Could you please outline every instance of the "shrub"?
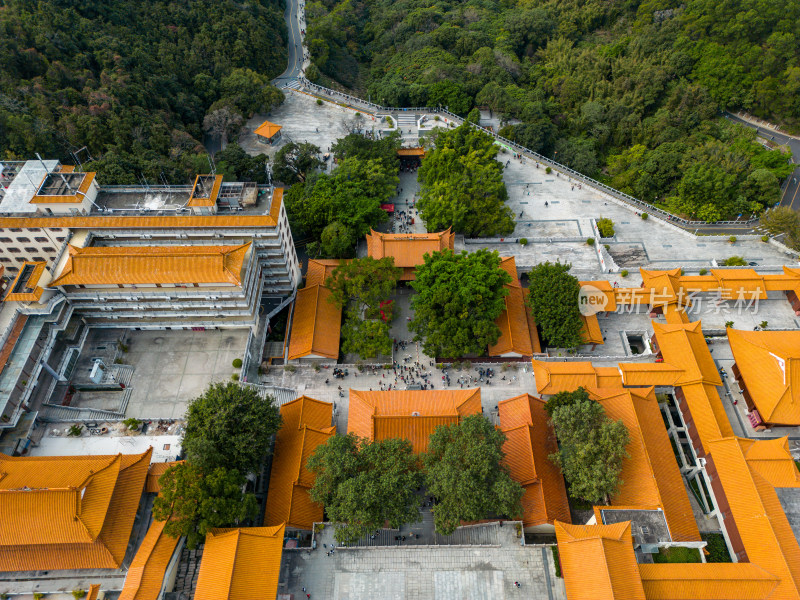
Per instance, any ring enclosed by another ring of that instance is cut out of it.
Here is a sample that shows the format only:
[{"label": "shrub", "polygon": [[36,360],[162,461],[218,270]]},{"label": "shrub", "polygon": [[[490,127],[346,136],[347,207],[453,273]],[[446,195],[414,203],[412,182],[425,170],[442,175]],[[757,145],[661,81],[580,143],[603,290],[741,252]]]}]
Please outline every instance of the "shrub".
[{"label": "shrub", "polygon": [[394,124],[394,122],[391,116],[387,116],[385,117],[385,121],[391,128]]},{"label": "shrub", "polygon": [[239,381],[240,377],[241,376],[237,373],[235,373],[231,375],[231,379],[234,381]]},{"label": "shrub", "polygon": [[355,118],[360,119],[362,116],[363,115],[359,112],[356,112],[355,114]]},{"label": "shrub", "polygon": [[747,266],[747,261],[743,257],[739,256],[732,256],[725,260],[723,264],[726,266]]},{"label": "shrub", "polygon": [[606,244],[604,244],[604,247],[606,251],[610,251],[610,245]]},{"label": "shrub", "polygon": [[706,561],[710,563],[732,562],[724,537],[721,533],[703,533],[701,536],[703,540],[707,542],[706,550],[710,553],[706,556]]},{"label": "shrub", "polygon": [[321,366],[317,363],[315,363],[314,366],[314,371],[318,373],[321,369]]},{"label": "shrub", "polygon": [[649,214],[647,213],[642,213],[641,215],[641,219],[643,220],[647,220],[649,218]]},{"label": "shrub", "polygon": [[769,241],[769,237],[768,235],[764,235],[761,237],[761,241],[767,243]]},{"label": "shrub", "polygon": [[85,590],[81,589],[76,589],[71,592],[72,596],[76,599],[80,599],[85,597],[87,593]]},{"label": "shrub", "polygon": [[729,237],[729,242],[731,243],[735,243],[737,241],[737,237],[732,235],[732,236]]},{"label": "shrub", "polygon": [[526,238],[520,238],[519,240],[519,244],[523,246],[526,246],[528,243],[528,239]]},{"label": "shrub", "polygon": [[680,274],[682,277],[685,273],[685,272],[684,268],[681,268],[680,270]]},{"label": "shrub", "polygon": [[291,373],[297,372],[296,371],[296,366],[294,365],[287,365],[284,367],[284,371]]},{"label": "shrub", "polygon": [[68,433],[69,438],[70,437],[78,437],[81,435],[83,427],[82,425],[75,424],[70,426]]},{"label": "shrub", "polygon": [[555,570],[555,573],[558,578],[562,578],[561,567],[560,563],[558,545],[554,545],[550,547],[553,557]]},{"label": "shrub", "polygon": [[652,555],[654,563],[697,563],[701,562],[700,554],[698,549],[676,546],[660,549],[658,554]]},{"label": "shrub", "polygon": [[40,600],[44,597],[44,593],[40,592],[34,592],[33,595],[34,600]]},{"label": "shrub", "polygon": [[706,275],[708,272],[708,270],[704,268],[701,268],[699,271],[699,275],[702,276]]},{"label": "shrub", "polygon": [[437,121],[437,123],[440,119],[441,118],[437,115],[434,116],[434,121]]},{"label": "shrub", "polygon": [[620,271],[620,276],[623,277],[623,278],[628,276],[629,272],[628,270],[624,269]]},{"label": "shrub", "polygon": [[126,428],[132,431],[137,431],[141,425],[141,421],[132,417],[122,421]]},{"label": "shrub", "polygon": [[734,321],[726,321],[725,324],[725,329],[732,328],[734,324]]},{"label": "shrub", "polygon": [[322,106],[323,104],[323,100],[319,98],[316,100],[316,104],[319,106]]},{"label": "shrub", "polygon": [[586,244],[590,246],[594,246],[595,242],[595,239],[593,238],[588,238],[587,237]]},{"label": "shrub", "polygon": [[241,368],[243,363],[242,359],[238,358],[235,358],[232,362],[232,366],[235,368]]},{"label": "shrub", "polygon": [[614,225],[612,220],[608,218],[602,218],[597,221],[597,227],[600,234],[602,238],[610,238],[614,236],[615,232]]},{"label": "shrub", "polygon": [[768,321],[764,320],[766,321],[759,322],[761,323],[759,325],[761,329],[766,330],[768,327]]},{"label": "shrub", "polygon": [[546,174],[551,174],[552,172],[552,171],[551,167],[547,166],[545,170]]}]

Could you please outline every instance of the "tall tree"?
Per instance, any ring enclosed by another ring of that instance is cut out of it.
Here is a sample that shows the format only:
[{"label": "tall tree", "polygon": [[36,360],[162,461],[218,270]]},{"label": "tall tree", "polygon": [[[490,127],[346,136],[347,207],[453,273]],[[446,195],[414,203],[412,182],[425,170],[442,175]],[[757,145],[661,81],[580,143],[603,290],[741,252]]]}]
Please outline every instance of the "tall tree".
[{"label": "tall tree", "polygon": [[327,443],[319,446],[307,462],[307,468],[315,474],[315,482],[310,492],[313,501],[324,505],[327,517],[336,524],[335,538],[341,543],[353,543],[370,532],[384,527],[387,522],[393,528],[420,520],[420,499],[416,492],[422,481],[417,459],[408,440],[391,439],[380,441],[371,441],[350,434],[330,437]]},{"label": "tall tree", "polygon": [[581,334],[582,324],[579,303],[580,286],[576,278],[568,273],[572,265],[547,262],[535,266],[529,276],[530,286],[527,301],[535,321],[547,345],[551,347],[566,348],[574,348],[581,344]]},{"label": "tall tree", "polygon": [[238,471],[245,474],[257,471],[269,451],[272,436],[279,430],[282,421],[279,410],[271,396],[261,398],[254,388],[231,382],[211,384],[204,394],[190,401],[186,414],[186,426],[181,447],[190,461],[209,474],[216,468]]},{"label": "tall tree", "polygon": [[760,218],[760,224],[766,231],[774,236],[785,235],[782,241],[792,248],[796,249],[800,248],[800,215],[790,207],[786,206],[779,206],[768,211]]},{"label": "tall tree", "polygon": [[181,462],[169,468],[159,480],[161,491],[154,501],[153,514],[155,519],[166,521],[165,532],[172,537],[186,536],[188,549],[192,549],[202,542],[210,529],[216,527],[235,526],[256,515],[259,506],[253,494],[244,492],[246,479],[239,471],[217,468],[205,473],[198,467],[188,462]]},{"label": "tall tree", "polygon": [[502,448],[506,438],[504,434],[482,415],[470,415],[457,424],[438,426],[430,438],[428,450],[423,456],[427,489],[437,500],[432,511],[437,532],[449,535],[464,521],[475,521],[495,516],[519,517],[522,513],[521,499],[523,492],[521,485],[511,479],[508,469],[503,462],[504,456]]},{"label": "tall tree", "polygon": [[228,137],[238,132],[241,127],[242,121],[242,117],[239,113],[227,106],[223,106],[206,114],[203,122],[203,126],[206,132],[212,135],[220,138],[222,149],[227,145]]},{"label": "tall tree", "polygon": [[509,234],[515,229],[510,209],[505,205],[508,195],[502,176],[503,167],[495,158],[498,151],[491,137],[466,123],[453,130],[438,130],[432,137],[434,148],[428,152],[422,162],[418,176],[421,186],[421,195],[417,205],[421,216],[429,230],[441,230],[452,227],[454,231],[473,237],[488,237],[500,234]]},{"label": "tall tree", "polygon": [[381,309],[391,310],[391,305],[384,304],[394,292],[398,281],[402,275],[402,269],[395,267],[393,257],[388,257],[377,259],[370,257],[365,257],[342,263],[332,271],[325,284],[331,291],[330,301],[342,308],[351,300],[353,301],[371,317],[376,317]]},{"label": "tall tree", "polygon": [[497,343],[501,332],[494,321],[505,309],[504,296],[508,294],[504,286],[511,281],[510,275],[499,267],[500,258],[497,252],[482,249],[472,253],[463,252],[456,254],[449,250],[425,256],[424,263],[416,268],[416,278],[411,284],[416,293],[412,298],[413,317],[409,323],[409,329],[415,333],[415,339],[422,340],[425,353],[430,356],[445,357],[458,357],[485,353],[487,346]]},{"label": "tall tree", "polygon": [[320,148],[313,144],[305,142],[301,143],[289,142],[280,148],[273,159],[273,176],[276,180],[288,185],[305,181],[309,173],[317,169],[323,162],[319,159]]},{"label": "tall tree", "polygon": [[599,403],[587,398],[583,390],[579,389],[571,402],[565,401],[552,409],[551,418],[559,444],[559,452],[549,456],[561,469],[566,479],[571,495],[595,504],[607,503],[623,483],[620,476],[623,461],[628,455],[626,447],[629,442],[629,434],[622,421],[613,421],[608,418],[603,408]]}]

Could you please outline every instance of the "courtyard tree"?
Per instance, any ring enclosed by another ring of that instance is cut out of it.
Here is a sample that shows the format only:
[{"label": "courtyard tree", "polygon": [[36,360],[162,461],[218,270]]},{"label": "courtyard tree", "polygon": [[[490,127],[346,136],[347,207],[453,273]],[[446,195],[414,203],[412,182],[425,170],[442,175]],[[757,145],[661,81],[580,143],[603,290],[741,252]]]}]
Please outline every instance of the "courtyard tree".
[{"label": "courtyard tree", "polygon": [[790,207],[786,206],[778,206],[767,211],[763,214],[760,220],[760,225],[769,233],[774,236],[785,235],[782,241],[787,245],[795,249],[800,248],[800,215]]},{"label": "courtyard tree", "polygon": [[309,173],[318,169],[322,162],[319,158],[320,148],[313,144],[305,142],[301,143],[289,142],[280,148],[273,159],[272,170],[275,180],[291,185],[306,180]]},{"label": "courtyard tree", "polygon": [[432,510],[436,529],[440,534],[449,535],[464,521],[477,521],[488,517],[501,516],[516,518],[522,514],[521,500],[523,489],[520,484],[511,479],[507,466],[503,463],[504,455],[502,448],[506,438],[504,434],[482,415],[470,415],[457,424],[438,426],[431,436],[427,452],[423,456],[427,489],[437,500]]},{"label": "courtyard tree", "polygon": [[408,440],[392,439],[380,441],[370,441],[351,434],[344,436],[332,436],[325,444],[318,446],[307,462],[307,467],[316,477],[310,493],[312,501],[325,505],[326,517],[336,525],[335,537],[341,543],[353,543],[370,532],[382,528],[388,523],[391,528],[398,528],[402,525],[419,521],[420,499],[416,492],[422,481],[418,461]]},{"label": "courtyard tree", "polygon": [[416,206],[429,231],[437,231],[452,227],[455,232],[471,237],[485,237],[510,234],[515,227],[511,212],[505,202],[508,196],[503,177],[503,165],[496,160],[498,149],[490,136],[466,123],[452,130],[439,129],[431,135],[434,146],[426,155],[419,170],[418,179],[421,185],[421,196]]},{"label": "courtyard tree", "polygon": [[310,255],[317,255],[323,258],[349,258],[354,254],[355,250],[356,241],[351,229],[345,225],[337,221],[332,221],[322,230],[319,242],[309,242],[307,249]]},{"label": "courtyard tree", "polygon": [[216,527],[235,526],[255,516],[258,510],[258,505],[254,495],[245,491],[246,478],[236,469],[228,470],[220,467],[205,472],[197,466],[188,462],[180,462],[170,467],[159,479],[161,490],[153,504],[153,515],[155,519],[166,521],[165,532],[172,537],[186,536],[188,548],[192,549],[202,542],[210,529]]},{"label": "courtyard tree", "polygon": [[590,399],[584,390],[578,389],[570,395],[562,396],[555,405],[550,407],[552,423],[559,443],[559,451],[549,456],[561,469],[566,479],[571,497],[583,499],[593,504],[607,503],[623,483],[620,477],[623,461],[628,455],[626,449],[629,439],[629,434],[622,421],[613,421],[608,418],[602,405]]},{"label": "courtyard tree", "polygon": [[209,474],[215,469],[235,470],[245,474],[257,471],[268,453],[272,436],[277,432],[281,425],[280,413],[271,396],[261,398],[254,388],[229,382],[211,384],[203,394],[190,402],[186,414],[186,427],[182,443],[182,447],[187,459]]},{"label": "courtyard tree", "polygon": [[388,169],[398,170],[398,163],[397,150],[402,146],[402,140],[399,131],[394,131],[382,138],[374,140],[357,133],[351,133],[342,138],[336,140],[331,147],[332,154],[339,160],[354,158],[362,160],[377,159]]},{"label": "courtyard tree", "polygon": [[497,252],[481,249],[472,253],[463,252],[456,254],[449,250],[425,255],[424,263],[416,268],[416,279],[410,283],[416,293],[412,298],[411,305],[414,315],[408,325],[410,331],[415,332],[415,340],[422,340],[425,353],[429,356],[454,358],[463,356],[484,354],[488,346],[496,343],[500,335],[500,330],[494,321],[505,309],[504,296],[508,293],[504,286],[512,279],[500,266],[500,258]]},{"label": "courtyard tree", "polygon": [[342,330],[342,352],[358,354],[362,358],[374,358],[380,354],[391,355],[392,339],[390,335],[390,324],[392,320],[394,300],[389,300],[402,273],[402,269],[395,267],[393,257],[375,259],[370,256],[341,263],[326,280],[326,285],[332,292],[328,300],[341,308],[345,308],[345,320]]},{"label": "courtyard tree", "polygon": [[364,160],[357,158],[350,158],[342,161],[332,173],[312,173],[305,182],[293,185],[285,196],[286,208],[293,228],[298,228],[313,241],[319,241],[324,230],[330,223],[339,222],[350,230],[355,239],[359,239],[388,218],[386,212],[381,209],[381,205],[389,200],[395,193],[399,180],[396,168],[388,170],[379,159]]},{"label": "courtyard tree", "polygon": [[581,344],[581,334],[582,324],[579,303],[580,286],[578,280],[568,273],[572,265],[558,262],[554,263],[548,261],[534,266],[529,276],[530,286],[527,301],[535,321],[540,329],[542,337],[548,346],[562,348],[573,348]]}]

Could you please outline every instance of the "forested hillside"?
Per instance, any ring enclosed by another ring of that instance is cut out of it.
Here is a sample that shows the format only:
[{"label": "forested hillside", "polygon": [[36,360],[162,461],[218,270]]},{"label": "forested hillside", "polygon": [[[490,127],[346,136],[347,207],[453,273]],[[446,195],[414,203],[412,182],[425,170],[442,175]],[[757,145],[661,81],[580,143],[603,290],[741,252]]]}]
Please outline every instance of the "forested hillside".
[{"label": "forested hillside", "polygon": [[759,212],[779,199],[779,180],[790,172],[785,155],[764,149],[746,129],[734,127],[719,117],[723,109],[743,109],[800,130],[800,3],[795,0],[487,0],[310,0],[307,4],[309,45],[314,63],[308,74],[322,81],[336,80],[385,105],[441,105],[464,115],[475,105],[489,107],[509,122],[502,134],[594,177],[602,178],[617,188],[686,215],[709,220]]},{"label": "forested hillside", "polygon": [[84,167],[98,170],[103,183],[134,183],[140,173],[155,183],[163,174],[172,183],[181,183],[197,172],[209,169],[202,145],[204,116],[221,107],[228,107],[234,121],[282,100],[282,93],[267,84],[286,67],[284,0],[182,0],[178,2],[146,0],[38,0],[0,0],[0,152],[3,158],[31,158],[36,151],[43,156],[71,160],[69,153],[85,145],[96,161]]}]

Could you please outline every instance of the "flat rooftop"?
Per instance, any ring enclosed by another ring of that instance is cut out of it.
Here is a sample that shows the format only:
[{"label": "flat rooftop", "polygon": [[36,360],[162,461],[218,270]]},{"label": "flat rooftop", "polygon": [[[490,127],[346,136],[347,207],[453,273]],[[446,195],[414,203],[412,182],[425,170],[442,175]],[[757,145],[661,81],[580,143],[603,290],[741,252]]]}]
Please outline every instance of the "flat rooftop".
[{"label": "flat rooftop", "polygon": [[36,193],[39,186],[49,172],[55,171],[59,164],[59,160],[28,160],[21,167],[15,165],[16,174],[0,198],[0,214],[31,213],[37,213],[37,207],[29,202]]}]

